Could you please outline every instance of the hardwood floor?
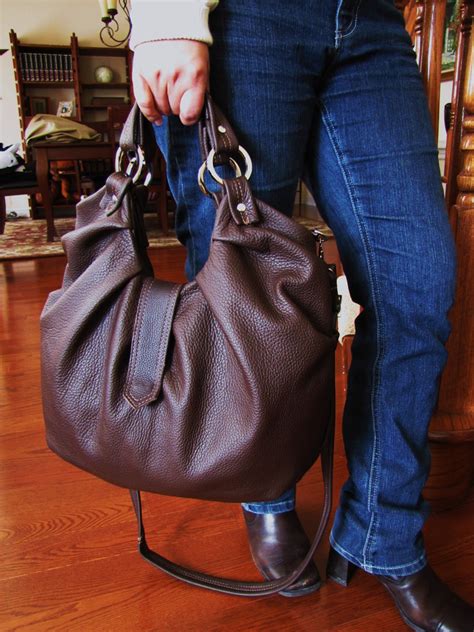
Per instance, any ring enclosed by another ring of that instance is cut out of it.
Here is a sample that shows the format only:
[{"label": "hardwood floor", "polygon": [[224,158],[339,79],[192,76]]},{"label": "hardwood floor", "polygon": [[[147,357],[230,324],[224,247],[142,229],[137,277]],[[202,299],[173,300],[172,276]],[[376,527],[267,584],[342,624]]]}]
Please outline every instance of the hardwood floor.
[{"label": "hardwood floor", "polygon": [[[179,582],[156,570],[140,558],[136,548],[136,524],[128,492],[98,479],[66,463],[48,449],[44,439],[39,380],[39,316],[47,294],[60,286],[65,262],[64,256],[4,263],[0,266],[1,422],[1,480],[0,503],[1,527],[0,630],[48,630],[92,632],[131,631],[307,631],[395,632],[405,630],[389,598],[375,578],[359,571],[347,589],[330,582],[315,594],[295,600],[282,597],[247,599],[214,594]],[[178,499],[144,494],[144,514],[149,544],[170,558],[199,569],[236,578],[260,579],[249,555],[239,506]],[[474,494],[459,508],[429,517],[424,536],[433,568],[463,597],[474,602]],[[310,535],[314,532],[321,508],[323,491],[318,463],[298,487],[299,512]],[[183,282],[184,248],[153,250],[153,263],[157,276]],[[343,398],[338,347],[338,429],[335,453],[335,479],[334,506],[347,473],[340,431]],[[323,575],[328,546],[327,535],[315,558]],[[331,246],[327,249],[331,261]]]}]

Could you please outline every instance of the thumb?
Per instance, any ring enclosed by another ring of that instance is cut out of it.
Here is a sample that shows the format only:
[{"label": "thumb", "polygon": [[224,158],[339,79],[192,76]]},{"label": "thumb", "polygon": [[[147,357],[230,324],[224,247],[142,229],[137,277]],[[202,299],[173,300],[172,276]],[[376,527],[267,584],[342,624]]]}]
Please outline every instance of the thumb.
[{"label": "thumb", "polygon": [[205,90],[202,86],[195,86],[183,93],[180,103],[180,120],[185,125],[192,125],[198,121],[204,104]]}]

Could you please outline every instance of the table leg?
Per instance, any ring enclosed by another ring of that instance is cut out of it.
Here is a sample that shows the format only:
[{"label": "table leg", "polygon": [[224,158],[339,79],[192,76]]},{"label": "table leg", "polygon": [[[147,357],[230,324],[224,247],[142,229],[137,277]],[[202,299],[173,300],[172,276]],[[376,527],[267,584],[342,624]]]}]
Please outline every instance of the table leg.
[{"label": "table leg", "polygon": [[59,238],[54,225],[54,219],[50,192],[48,178],[49,162],[46,151],[38,148],[36,152],[36,174],[41,194],[46,218],[47,228],[47,241],[50,242],[54,241],[55,236]]}]

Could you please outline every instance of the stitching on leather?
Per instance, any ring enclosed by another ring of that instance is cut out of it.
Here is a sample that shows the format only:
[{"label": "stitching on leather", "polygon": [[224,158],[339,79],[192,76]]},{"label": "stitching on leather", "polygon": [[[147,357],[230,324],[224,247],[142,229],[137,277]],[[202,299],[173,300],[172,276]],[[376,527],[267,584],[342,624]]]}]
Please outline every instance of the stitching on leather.
[{"label": "stitching on leather", "polygon": [[168,345],[163,345],[161,344],[164,332],[168,334],[171,323],[175,302],[181,286],[176,286],[171,294],[169,294],[166,306],[166,314],[164,324],[161,330],[159,345],[159,353],[157,362],[159,370],[158,375],[155,376],[155,382],[149,395],[156,396],[161,386],[161,378]]},{"label": "stitching on leather", "polygon": [[[239,196],[241,201],[243,202],[243,194],[240,180],[235,180],[238,191]],[[242,220],[244,223],[243,213],[242,215]],[[237,212],[239,212],[237,209],[236,207]],[[236,206],[237,208],[237,205]]]},{"label": "stitching on leather", "polygon": [[[239,191],[240,198],[243,202],[244,198],[244,193],[242,185],[242,183],[240,180],[236,179],[235,181]],[[246,219],[248,223],[249,219],[248,214],[245,210],[245,219],[244,221],[243,214],[242,215],[242,219],[244,223]]]},{"label": "stitching on leather", "polygon": [[230,149],[231,145],[230,139],[228,137],[227,133],[223,133],[225,134],[222,134],[224,140],[224,144],[226,149]]},{"label": "stitching on leather", "polygon": [[[144,285],[146,284],[145,290],[142,288],[138,304],[137,314],[134,325],[133,330],[132,339],[131,360],[127,374],[125,390],[125,396],[130,400],[136,401],[136,397],[132,394],[133,388],[133,379],[135,372],[136,363],[138,358],[138,351],[140,343],[140,338],[139,333],[141,329],[143,316],[145,311],[144,307],[147,301],[147,298],[150,291],[153,279],[146,278]],[[137,332],[136,336],[133,335]]]},{"label": "stitching on leather", "polygon": [[[241,185],[241,181],[236,179],[235,181],[237,189],[238,189],[238,194],[240,198],[241,201],[243,201],[243,195]],[[236,205],[236,211],[237,209],[237,203]]]}]

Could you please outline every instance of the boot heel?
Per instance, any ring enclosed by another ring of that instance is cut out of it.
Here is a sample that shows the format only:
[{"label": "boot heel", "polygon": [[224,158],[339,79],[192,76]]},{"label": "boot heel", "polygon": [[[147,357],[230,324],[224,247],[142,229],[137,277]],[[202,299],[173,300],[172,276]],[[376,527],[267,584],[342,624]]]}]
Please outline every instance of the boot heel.
[{"label": "boot heel", "polygon": [[326,569],[326,578],[330,579],[343,586],[347,586],[358,567],[354,564],[342,556],[330,546],[329,556]]}]

